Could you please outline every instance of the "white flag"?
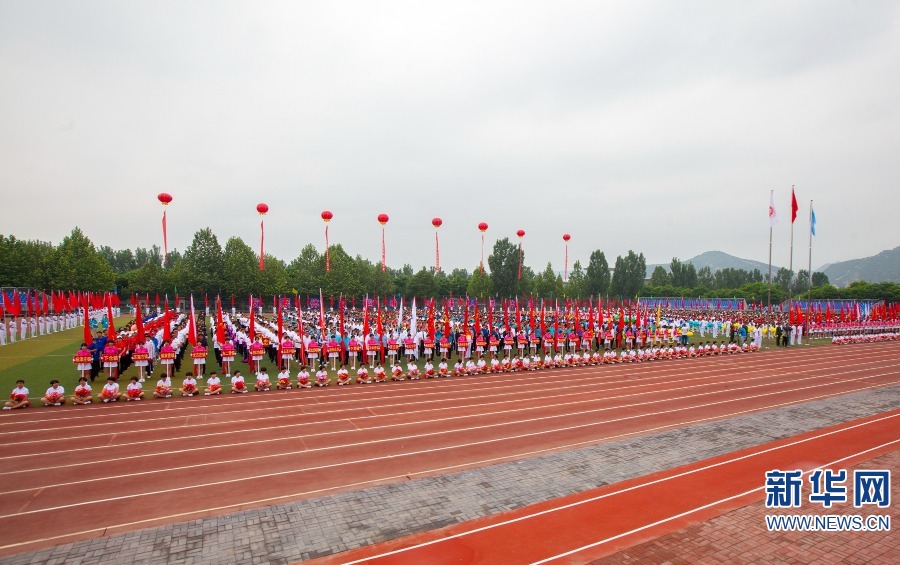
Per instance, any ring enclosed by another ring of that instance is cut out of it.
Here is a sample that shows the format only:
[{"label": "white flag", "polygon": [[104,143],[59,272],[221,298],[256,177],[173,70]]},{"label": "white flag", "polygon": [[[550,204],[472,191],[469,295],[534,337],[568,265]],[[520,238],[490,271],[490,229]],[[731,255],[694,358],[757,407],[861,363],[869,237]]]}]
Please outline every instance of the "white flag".
[{"label": "white flag", "polygon": [[417,314],[416,309],[416,300],[414,296],[411,311],[411,318],[409,334],[411,338],[415,339],[416,331],[416,318]]},{"label": "white flag", "polygon": [[777,213],[775,208],[774,195],[774,190],[770,194],[770,202],[768,212],[770,228],[774,227],[774,226],[778,221]]}]

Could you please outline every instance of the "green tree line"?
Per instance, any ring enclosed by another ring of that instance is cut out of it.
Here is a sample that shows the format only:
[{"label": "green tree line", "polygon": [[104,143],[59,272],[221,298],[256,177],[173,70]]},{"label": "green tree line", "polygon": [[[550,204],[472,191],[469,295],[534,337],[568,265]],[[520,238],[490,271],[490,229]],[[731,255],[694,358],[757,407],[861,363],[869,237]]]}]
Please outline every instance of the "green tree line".
[{"label": "green tree line", "polygon": [[[308,243],[291,262],[266,254],[264,271],[259,270],[259,257],[245,241],[232,236],[223,245],[209,227],[197,231],[187,249],[169,251],[164,264],[160,247],[115,250],[108,246],[96,247],[77,227],[59,244],[0,235],[0,286],[17,286],[44,289],[103,291],[116,290],[121,295],[154,293],[202,293],[244,299],[249,295],[303,295],[348,296],[379,295],[505,297],[528,295],[582,299],[592,297],[634,298],[639,296],[730,297],[765,302],[769,288],[760,270],[724,269],[713,272],[707,267],[699,269],[674,257],[667,270],[658,266],[647,281],[645,255],[631,251],[615,259],[612,270],[602,249],[591,252],[586,266],[576,259],[567,280],[548,262],[543,270],[531,269],[517,245],[505,237],[495,242],[485,265],[435,273],[433,267],[414,268],[410,265],[382,271],[380,263],[348,254],[339,243],[329,247],[330,270],[326,272],[324,254]],[[862,281],[841,289],[831,286],[823,273],[812,274],[812,298],[878,298],[900,302],[900,285],[889,283],[869,284]],[[782,267],[773,278],[772,303],[785,299],[790,289],[796,297],[809,292],[809,273],[801,270],[794,276]]]}]

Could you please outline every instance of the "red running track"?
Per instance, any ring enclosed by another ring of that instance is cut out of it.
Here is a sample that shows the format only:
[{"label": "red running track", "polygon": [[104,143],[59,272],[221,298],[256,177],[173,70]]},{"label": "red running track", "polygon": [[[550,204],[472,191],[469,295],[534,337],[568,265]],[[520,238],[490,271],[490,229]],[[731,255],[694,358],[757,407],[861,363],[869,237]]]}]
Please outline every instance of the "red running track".
[{"label": "red running track", "polygon": [[[585,563],[765,498],[764,479],[766,471],[802,469],[805,475],[815,469],[844,469],[897,449],[900,445],[900,409],[758,446],[672,469],[504,513],[331,556],[315,561],[318,565],[333,563],[359,564],[462,563]],[[813,514],[842,513],[807,502]],[[746,527],[765,529],[764,522]],[[853,513],[873,513],[854,508]]]},{"label": "red running track", "polygon": [[[900,382],[900,343],[888,343],[839,348],[823,347],[633,365],[607,366],[310,390],[274,391],[268,393],[52,409],[36,409],[0,415],[0,441],[5,455],[0,492],[0,555],[152,526],[491,464],[893,384]],[[47,523],[55,524],[48,536]]]}]

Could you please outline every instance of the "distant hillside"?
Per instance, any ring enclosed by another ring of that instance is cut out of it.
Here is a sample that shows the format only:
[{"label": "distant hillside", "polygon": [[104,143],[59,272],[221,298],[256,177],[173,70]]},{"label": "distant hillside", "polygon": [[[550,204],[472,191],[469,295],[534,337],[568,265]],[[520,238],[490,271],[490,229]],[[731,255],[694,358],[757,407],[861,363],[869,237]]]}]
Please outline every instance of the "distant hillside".
[{"label": "distant hillside", "polygon": [[[752,271],[757,268],[765,275],[768,271],[768,264],[756,261],[744,259],[719,251],[708,251],[690,259],[683,259],[683,262],[693,264],[698,272],[703,267],[708,266],[712,272],[726,268],[743,269],[747,271]],[[649,278],[655,268],[658,264],[651,264],[647,266],[647,277]],[[662,265],[668,273],[670,271],[668,263]],[[778,271],[778,266],[773,265],[772,270],[773,274]]]},{"label": "distant hillside", "polygon": [[889,282],[900,283],[900,246],[890,250],[886,250],[874,256],[865,258],[833,263],[827,266],[823,271],[828,277],[830,283],[836,286],[846,286],[854,281],[861,280],[874,283],[881,282]]}]

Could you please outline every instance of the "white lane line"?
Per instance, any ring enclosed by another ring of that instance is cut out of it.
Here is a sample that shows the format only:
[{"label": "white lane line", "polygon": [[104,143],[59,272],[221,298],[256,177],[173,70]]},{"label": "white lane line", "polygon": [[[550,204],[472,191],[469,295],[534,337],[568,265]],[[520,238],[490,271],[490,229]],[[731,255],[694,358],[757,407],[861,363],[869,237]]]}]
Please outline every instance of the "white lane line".
[{"label": "white lane line", "polygon": [[[766,487],[757,487],[736,495],[718,500],[669,517],[631,530],[575,549],[534,562],[530,565],[539,565],[578,553],[635,533],[642,531],[721,504],[731,500],[743,497],[764,489]],[[808,474],[818,470],[823,470],[831,468],[840,463],[886,447],[900,442],[898,439],[838,459],[815,468],[806,470],[802,474]]]},{"label": "white lane line", "polygon": [[[335,430],[311,434],[305,434],[302,438],[309,438],[365,431],[371,431],[444,422],[455,420],[471,419],[519,412],[523,412],[624,399],[645,396],[645,392],[628,394],[529,407],[517,408],[492,412],[486,412],[473,415],[463,415],[383,425],[351,430]],[[58,469],[108,464],[112,462],[168,456],[174,454],[193,453],[217,449],[283,442],[287,438],[277,437],[257,440],[241,441],[221,445],[193,447],[163,452],[140,454],[81,462],[0,472],[0,476]],[[504,423],[493,424],[497,426],[525,423],[556,417],[561,417],[658,404],[673,401],[764,387],[777,386],[777,384],[765,383],[750,386],[705,392],[704,393],[636,403],[624,404],[600,408]],[[21,455],[11,455],[6,458],[29,458],[67,453],[71,450],[60,450],[60,451]],[[875,377],[867,376],[860,378],[826,382],[819,386],[836,386],[846,382],[853,382]],[[280,453],[270,453],[267,457],[281,457],[311,452],[305,449]],[[136,475],[195,467],[194,466],[184,467],[166,468],[144,471]],[[706,385],[693,385],[685,387],[678,387],[657,392],[674,392],[701,387]],[[254,457],[215,462],[211,464],[236,463],[257,459]],[[820,379],[822,377],[814,376],[801,379],[793,379],[790,384]],[[274,429],[286,429],[290,427],[308,427],[310,424],[295,424],[293,425],[275,426]],[[346,421],[342,418],[336,420],[317,422],[316,426],[325,426],[332,423]],[[157,444],[158,439],[139,442],[131,442],[125,445],[131,446],[146,443]],[[184,437],[174,439],[167,435],[167,442],[184,442]],[[251,430],[243,430],[257,433],[271,428],[259,428]],[[373,440],[352,445],[358,445],[391,440]],[[108,446],[94,446],[83,449],[108,449]],[[837,374],[852,374],[861,370],[844,371]],[[410,438],[430,436],[434,434],[421,434]],[[367,416],[354,419],[360,420],[378,417]],[[456,430],[444,430],[437,433],[452,433]],[[765,379],[769,377],[757,377],[745,381]],[[82,478],[79,482],[91,480],[101,480],[100,478],[90,479]],[[892,375],[896,373],[885,373],[875,376]],[[201,435],[196,436],[199,440],[205,436]],[[19,489],[25,491],[33,489]],[[316,450],[328,448],[316,448]]]},{"label": "white lane line", "polygon": [[[840,429],[748,454],[698,468],[653,480],[563,505],[473,529],[437,539],[352,561],[348,561],[345,565],[351,565],[389,556],[463,537],[476,533],[523,521],[540,516],[554,513],[646,487],[652,485],[670,481],[679,478],[772,452],[882,421],[900,416],[900,414],[895,414]],[[824,469],[836,463],[900,442],[900,438],[853,454],[819,467]],[[758,487],[735,496],[744,496],[765,487]],[[553,559],[574,553],[570,552],[547,559]],[[586,549],[593,546],[586,546],[575,551]],[[719,502],[729,500],[734,497],[730,497]]]},{"label": "white lane line", "polygon": [[[111,525],[65,534],[0,546],[0,550],[31,545],[83,537],[92,534],[103,534],[113,530],[126,530],[139,526],[163,522],[170,522],[179,518],[218,514],[228,510],[237,510],[305,498],[314,495],[352,487],[369,486],[383,482],[397,480],[408,477],[405,475],[394,475],[371,480],[298,492],[255,500],[191,511]],[[610,439],[617,439],[641,435],[652,431],[668,429],[686,424],[707,422],[730,416],[750,413],[769,408],[775,408],[793,405],[821,398],[830,398],[829,394],[805,399],[774,404],[758,409],[741,410],[726,415],[701,418],[639,431],[622,434],[555,447],[504,456],[425,470],[415,474],[428,475],[463,468],[479,466],[514,458],[518,458],[567,449]],[[878,387],[871,386],[858,389],[861,391]]]},{"label": "white lane line", "polygon": [[[0,515],[0,519],[62,509],[182,491],[293,474],[298,473],[410,456],[426,454],[537,436],[564,431],[569,431],[637,419],[692,410],[758,398],[821,387],[826,385],[813,385],[774,393],[753,395],[737,399],[713,402],[697,405],[563,427],[550,430],[532,432],[428,449],[314,466],[305,468],[274,472],[172,488],[86,501],[8,514]],[[91,481],[125,478],[142,475],[199,468],[208,468],[214,465],[228,464],[301,454],[364,446],[433,436],[467,432],[516,424],[591,413],[596,411],[584,411],[579,413],[550,416],[512,422],[508,422],[408,436],[390,438],[303,450],[263,457],[255,457],[190,465],[167,469],[126,474]],[[70,483],[58,483],[45,487],[22,489],[22,492],[82,484],[89,481],[81,480]],[[849,380],[852,381],[863,380],[870,377]],[[697,397],[703,395],[691,395],[685,398]],[[9,491],[5,494],[20,491]]]}]

